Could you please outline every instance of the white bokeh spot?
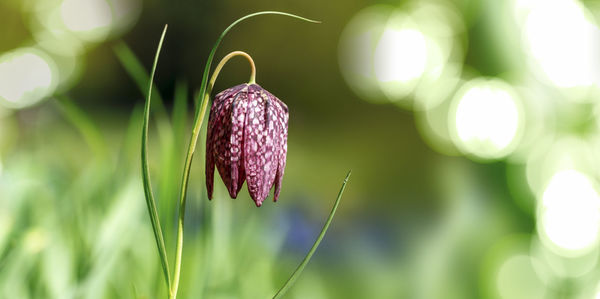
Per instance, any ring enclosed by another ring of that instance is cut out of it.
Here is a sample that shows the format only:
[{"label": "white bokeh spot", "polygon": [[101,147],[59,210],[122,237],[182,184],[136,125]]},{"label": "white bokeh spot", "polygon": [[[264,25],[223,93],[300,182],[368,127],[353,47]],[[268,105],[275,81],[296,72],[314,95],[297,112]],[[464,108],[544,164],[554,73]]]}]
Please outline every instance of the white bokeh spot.
[{"label": "white bokeh spot", "polygon": [[582,5],[576,1],[570,0],[552,0],[550,1],[537,1],[523,6],[528,10],[524,25],[524,35],[525,43],[529,48],[530,53],[548,79],[557,86],[566,88],[591,85],[600,79],[598,58],[597,56],[600,37],[600,29],[586,17],[585,11]]},{"label": "white bokeh spot", "polygon": [[478,80],[466,85],[455,100],[455,107],[450,118],[456,134],[455,143],[464,151],[482,158],[499,158],[508,154],[517,136],[522,122],[519,107],[513,94],[505,84],[492,84]]},{"label": "white bokeh spot", "polygon": [[600,230],[600,198],[590,178],[578,171],[569,169],[560,171],[553,175],[542,194],[539,224],[539,229],[551,244],[557,247],[561,253],[569,255],[575,254],[593,247],[597,244]]},{"label": "white bokeh spot", "polygon": [[38,51],[31,49],[20,49],[0,57],[0,100],[7,106],[11,108],[19,108],[31,105],[37,102],[47,96],[54,91],[54,77],[52,62]]},{"label": "white bokeh spot", "polygon": [[392,81],[403,82],[407,82],[419,78],[425,70],[427,62],[427,46],[425,37],[420,31],[413,29],[403,29],[399,30],[391,29],[386,29],[376,47],[374,64],[376,77],[381,82],[388,82]]}]

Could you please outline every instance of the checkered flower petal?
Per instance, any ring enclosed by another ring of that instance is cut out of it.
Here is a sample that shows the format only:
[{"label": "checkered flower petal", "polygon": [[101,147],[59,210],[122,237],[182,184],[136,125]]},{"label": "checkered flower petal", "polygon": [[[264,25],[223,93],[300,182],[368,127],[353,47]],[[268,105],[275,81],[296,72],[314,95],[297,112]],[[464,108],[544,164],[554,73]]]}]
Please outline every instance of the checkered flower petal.
[{"label": "checkered flower petal", "polygon": [[281,186],[281,181],[284,172],[287,149],[287,133],[288,111],[287,106],[276,97],[256,84],[242,84],[223,91],[216,96],[212,106],[209,118],[206,151],[206,181],[209,198],[212,198],[214,174],[214,168],[217,168],[232,198],[236,197],[244,182],[246,180],[250,196],[259,207],[275,184],[275,189],[274,201],[278,198]]}]

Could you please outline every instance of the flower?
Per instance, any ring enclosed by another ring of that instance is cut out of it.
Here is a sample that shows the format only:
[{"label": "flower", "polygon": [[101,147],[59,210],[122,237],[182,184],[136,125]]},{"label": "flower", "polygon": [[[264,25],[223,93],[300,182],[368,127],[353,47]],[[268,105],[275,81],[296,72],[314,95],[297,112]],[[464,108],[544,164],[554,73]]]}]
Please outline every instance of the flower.
[{"label": "flower", "polygon": [[283,102],[257,84],[240,84],[217,94],[212,104],[208,123],[206,145],[206,181],[208,197],[212,200],[214,173],[215,165],[232,198],[236,198],[244,182],[247,182],[249,194],[259,208],[275,184],[274,201],[278,199],[285,167],[287,150],[288,108]]}]

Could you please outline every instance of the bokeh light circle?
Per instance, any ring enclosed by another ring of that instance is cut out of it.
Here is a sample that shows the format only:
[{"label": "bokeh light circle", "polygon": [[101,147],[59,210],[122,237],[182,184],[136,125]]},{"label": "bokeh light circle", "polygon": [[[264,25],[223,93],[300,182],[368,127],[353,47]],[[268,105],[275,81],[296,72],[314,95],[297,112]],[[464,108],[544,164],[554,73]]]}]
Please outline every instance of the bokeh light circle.
[{"label": "bokeh light circle", "polygon": [[139,17],[141,13],[143,4],[141,0],[107,0],[112,10],[112,28],[111,35],[117,35],[122,33],[127,30],[135,24]]},{"label": "bokeh light circle", "polygon": [[339,54],[340,68],[346,81],[356,94],[365,100],[376,101],[390,101],[404,108],[415,108],[419,110],[431,109],[440,103],[453,90],[460,79],[464,50],[464,46],[458,37],[465,29],[459,14],[450,4],[438,1],[421,1],[409,3],[398,8],[378,5],[360,11],[348,24],[342,34],[339,45]]},{"label": "bokeh light circle", "polygon": [[405,28],[394,29],[390,28],[386,28],[375,50],[375,74],[378,80],[383,83],[394,81],[405,83],[418,78],[424,73],[427,60],[426,54],[427,48],[425,36],[417,29]]},{"label": "bokeh light circle", "polygon": [[41,5],[35,5],[30,8],[33,17],[29,22],[34,39],[38,42],[39,46],[55,54],[65,56],[81,55],[88,44],[101,42],[113,35],[120,34],[133,25],[140,15],[142,5],[140,0],[50,0]]},{"label": "bokeh light circle", "polygon": [[10,108],[21,108],[33,105],[53,93],[57,84],[57,73],[55,64],[51,58],[42,51],[32,48],[22,48],[0,56],[0,104]]},{"label": "bokeh light circle", "polygon": [[376,46],[374,57],[374,67],[376,78],[379,82],[380,87],[387,98],[394,102],[402,100],[406,100],[405,97],[412,92],[425,70],[428,58],[428,49],[427,41],[425,36],[406,14],[401,11],[397,11],[390,19],[383,33]]},{"label": "bokeh light circle", "polygon": [[374,5],[366,8],[358,12],[347,24],[340,37],[338,53],[340,70],[349,87],[360,97],[365,100],[377,102],[385,101],[385,97],[381,93],[375,74],[374,65],[374,55],[377,44],[385,29],[386,24],[389,17],[394,8],[390,6],[382,5]]},{"label": "bokeh light circle", "polygon": [[583,173],[589,174],[593,176],[600,174],[598,167],[599,161],[594,149],[590,141],[576,136],[566,135],[568,136],[548,136],[548,138],[538,139],[539,143],[535,150],[531,152],[526,164],[527,182],[531,191],[532,191],[540,197],[550,180],[557,172],[568,169],[575,169]]},{"label": "bokeh light circle", "polygon": [[541,197],[539,204],[538,231],[543,242],[559,254],[566,256],[575,256],[583,254],[597,246],[600,230],[600,197],[593,181],[586,175],[576,170],[568,169],[555,173],[546,186]]},{"label": "bokeh light circle", "polygon": [[549,277],[543,270],[541,274],[540,269],[545,269],[544,263],[538,258],[530,254],[530,250],[531,236],[523,234],[518,234],[507,236],[498,240],[489,250],[484,257],[481,264],[482,268],[481,276],[482,290],[485,294],[484,298],[497,298],[524,299],[545,298],[548,290],[547,285]]},{"label": "bokeh light circle", "polygon": [[38,5],[31,7],[31,14],[34,16],[30,19],[29,26],[33,36],[39,47],[53,54],[64,56],[76,56],[82,54],[85,49],[85,42],[73,32],[67,29],[63,21],[63,16],[61,12],[61,8],[62,0],[50,1],[42,5]]},{"label": "bokeh light circle", "polygon": [[578,0],[526,1],[520,0],[515,4],[517,17],[523,21],[523,44],[526,48],[526,52],[530,55],[534,72],[541,73],[542,77],[557,86],[563,88],[590,86],[600,80],[600,62],[597,54],[600,49],[600,31],[594,22],[592,16]]},{"label": "bokeh light circle", "polygon": [[523,254],[515,254],[515,255],[508,257],[499,268],[497,276],[497,287],[500,298],[515,299],[521,298],[525,299],[544,298],[544,292],[543,288],[539,288],[542,284],[537,277],[536,272],[534,268],[533,263],[538,261],[532,259],[529,255]]},{"label": "bokeh light circle", "polygon": [[60,13],[62,21],[66,29],[74,33],[83,40],[90,41],[100,41],[106,38],[111,29],[113,18],[110,5],[106,0],[64,0],[60,7]]},{"label": "bokeh light circle", "polygon": [[593,273],[598,261],[598,251],[594,250],[578,256],[565,256],[557,253],[547,245],[545,243],[539,235],[532,239],[531,246],[531,255],[542,261],[542,266],[535,268],[539,275],[547,275],[546,285],[553,286],[559,280],[567,278],[580,278],[588,274],[593,274]]},{"label": "bokeh light circle", "polygon": [[524,118],[519,98],[509,85],[497,79],[487,80],[479,78],[469,81],[462,86],[455,96],[449,114],[449,125],[453,140],[457,147],[466,154],[485,159],[494,159],[501,158],[509,154],[515,147],[520,137],[524,124]]}]

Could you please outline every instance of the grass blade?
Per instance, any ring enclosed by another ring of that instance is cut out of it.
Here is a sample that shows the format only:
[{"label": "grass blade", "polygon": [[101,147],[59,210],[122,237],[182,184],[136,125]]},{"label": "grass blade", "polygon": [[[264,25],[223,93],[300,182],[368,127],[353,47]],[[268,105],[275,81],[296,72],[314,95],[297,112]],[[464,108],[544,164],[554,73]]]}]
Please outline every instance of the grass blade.
[{"label": "grass blade", "polygon": [[[130,48],[124,42],[120,42],[115,45],[113,49],[120,62],[126,71],[135,82],[144,97],[148,97],[150,92],[153,97],[154,104],[151,108],[151,112],[156,116],[156,120],[160,143],[162,149],[161,153],[164,153],[163,158],[167,156],[168,156],[169,147],[172,147],[172,140],[173,140],[171,124],[170,124],[166,107],[164,105],[164,101],[155,85],[150,90],[148,88],[150,77],[142,64]],[[165,161],[164,158],[160,161]]]},{"label": "grass blade", "polygon": [[[121,41],[114,46],[113,51],[115,52],[116,56],[123,67],[136,84],[141,92],[146,98],[148,95],[148,83],[150,79],[149,75],[143,65],[126,43]],[[151,91],[154,95],[155,104],[153,109],[158,113],[161,118],[166,118],[167,114],[163,99],[156,87],[152,87]]]},{"label": "grass blade", "polygon": [[144,189],[148,212],[150,217],[155,238],[160,257],[167,288],[170,289],[171,284],[170,275],[167,257],[162,230],[154,198],[150,181],[147,152],[148,126],[149,122],[150,108],[152,89],[152,85],[160,52],[168,26],[165,25],[157,49],[150,77],[147,98],[145,105],[144,113],[142,137],[141,150],[141,157],[143,180]]},{"label": "grass blade", "polygon": [[304,269],[310,260],[323,238],[331,223],[339,204],[347,183],[352,171],[350,171],[344,180],[336,200],[330,213],[320,233],[312,247],[306,256],[294,272],[286,282],[274,296],[273,299],[282,298],[285,294],[293,285]]},{"label": "grass blade", "polygon": [[66,96],[58,96],[56,102],[59,109],[64,115],[80,132],[83,137],[97,157],[103,160],[107,157],[107,148],[102,135],[99,129],[85,112],[75,105],[71,99]]}]

